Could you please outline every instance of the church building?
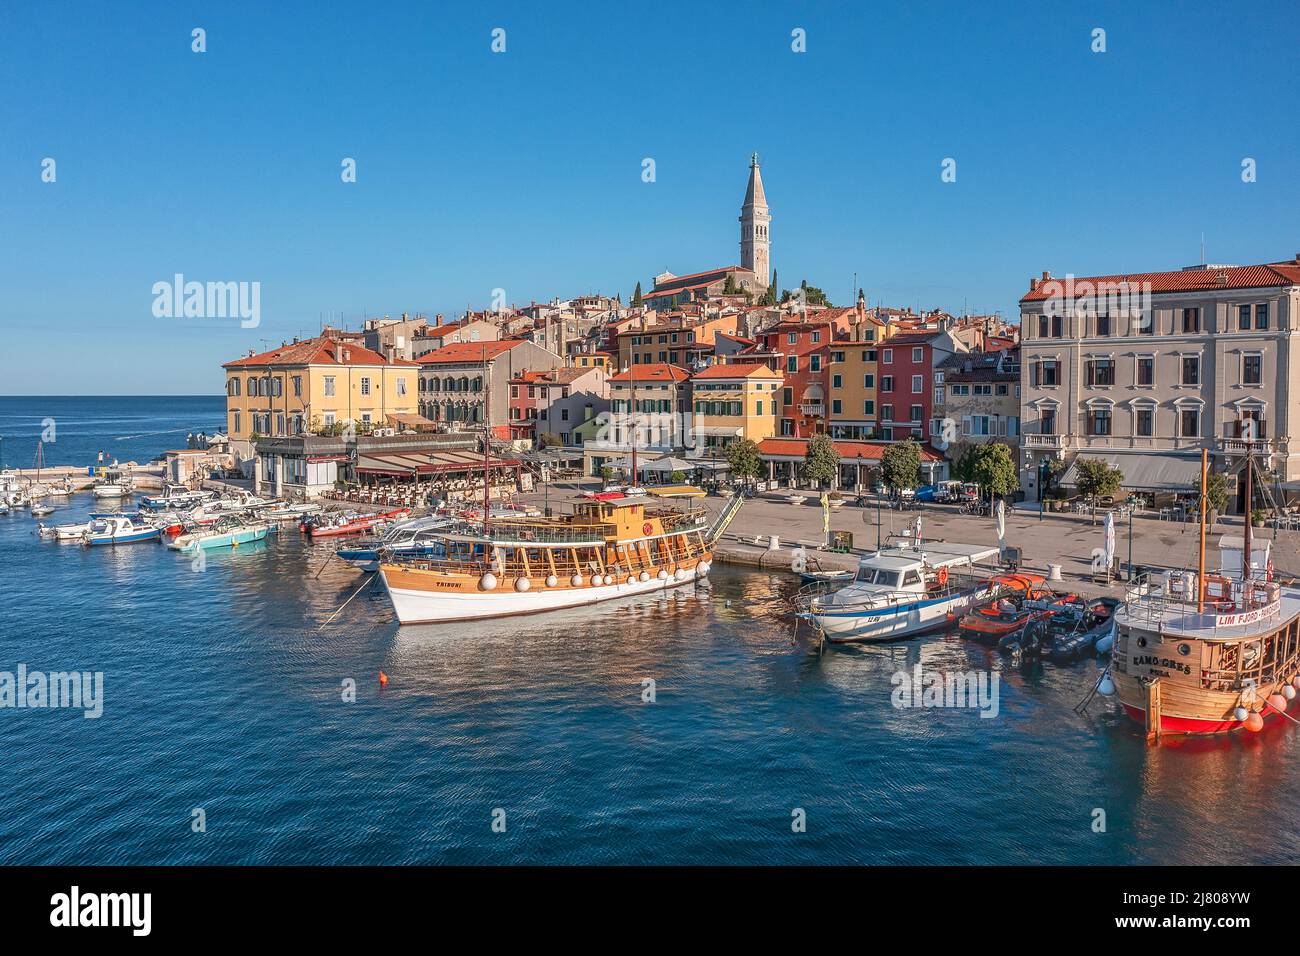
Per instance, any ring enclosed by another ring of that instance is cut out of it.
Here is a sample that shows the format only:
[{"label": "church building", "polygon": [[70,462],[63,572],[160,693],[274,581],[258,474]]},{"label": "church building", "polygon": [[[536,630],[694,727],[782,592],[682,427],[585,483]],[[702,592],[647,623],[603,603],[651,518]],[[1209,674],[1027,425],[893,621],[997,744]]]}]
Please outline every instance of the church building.
[{"label": "church building", "polygon": [[654,287],[643,295],[645,306],[662,310],[685,304],[694,299],[733,291],[738,294],[747,292],[756,299],[766,291],[771,280],[770,265],[770,213],[765,194],[757,152],[751,158],[748,182],[740,217],[740,264],[681,276],[666,272],[654,277]]}]

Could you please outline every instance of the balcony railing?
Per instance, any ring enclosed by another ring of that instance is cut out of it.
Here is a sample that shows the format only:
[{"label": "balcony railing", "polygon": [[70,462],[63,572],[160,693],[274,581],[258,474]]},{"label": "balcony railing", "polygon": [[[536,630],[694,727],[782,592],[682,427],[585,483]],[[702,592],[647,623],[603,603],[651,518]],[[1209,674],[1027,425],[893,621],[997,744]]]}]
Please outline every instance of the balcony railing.
[{"label": "balcony railing", "polygon": [[1234,437],[1221,437],[1218,441],[1219,448],[1223,453],[1245,455],[1248,448],[1253,448],[1255,455],[1286,451],[1281,446],[1281,442],[1275,439],[1256,439],[1252,441]]},{"label": "balcony railing", "polygon": [[809,416],[824,417],[825,413],[825,405],[822,403],[800,403],[799,406],[800,413]]},{"label": "balcony railing", "polygon": [[1059,449],[1065,447],[1067,436],[1058,434],[1036,434],[1022,433],[1022,444],[1024,448]]}]

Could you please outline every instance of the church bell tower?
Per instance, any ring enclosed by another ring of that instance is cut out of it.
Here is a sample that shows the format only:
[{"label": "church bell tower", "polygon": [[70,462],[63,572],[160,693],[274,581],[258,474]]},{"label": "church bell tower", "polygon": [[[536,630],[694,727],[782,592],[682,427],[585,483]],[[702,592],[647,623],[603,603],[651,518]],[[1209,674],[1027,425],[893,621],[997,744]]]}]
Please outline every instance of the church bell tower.
[{"label": "church bell tower", "polygon": [[770,266],[770,247],[769,224],[771,219],[765,195],[757,153],[752,153],[749,179],[740,218],[741,228],[741,267],[754,272],[763,288],[771,281]]}]

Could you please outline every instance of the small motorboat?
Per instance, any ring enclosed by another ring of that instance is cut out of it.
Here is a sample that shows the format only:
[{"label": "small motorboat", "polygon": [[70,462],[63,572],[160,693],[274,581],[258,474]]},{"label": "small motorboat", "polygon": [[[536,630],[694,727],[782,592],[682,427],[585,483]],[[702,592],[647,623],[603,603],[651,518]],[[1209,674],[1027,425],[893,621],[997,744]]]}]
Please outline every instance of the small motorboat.
[{"label": "small motorboat", "polygon": [[92,485],[91,492],[93,497],[107,499],[123,498],[132,495],[134,491],[132,479],[116,467],[104,469],[100,478]]},{"label": "small motorboat", "polygon": [[263,523],[246,522],[232,516],[217,521],[210,527],[202,528],[181,534],[166,543],[167,548],[187,553],[194,551],[227,547],[233,547],[266,539],[269,527]]},{"label": "small motorboat", "polygon": [[153,510],[171,510],[192,508],[196,505],[210,501],[216,496],[211,492],[190,490],[183,485],[168,483],[160,495],[146,495],[142,497],[141,504],[146,508]]},{"label": "small motorboat", "polygon": [[320,514],[323,510],[321,505],[309,503],[287,504],[277,503],[273,506],[263,508],[256,513],[260,519],[275,521],[286,521],[290,520],[301,521],[308,517]]},{"label": "small motorboat", "polygon": [[333,515],[323,516],[319,519],[310,519],[302,523],[301,528],[310,538],[326,537],[362,533],[394,519],[409,514],[410,509],[402,508],[374,515],[361,515],[354,511],[348,511]]},{"label": "small motorboat", "polygon": [[30,510],[33,517],[42,518],[51,514],[57,509],[45,501],[32,502]]},{"label": "small motorboat", "polygon": [[39,526],[39,534],[43,538],[59,541],[80,541],[89,530],[92,522],[74,523],[52,526],[43,524]]},{"label": "small motorboat", "polygon": [[836,569],[828,570],[807,570],[800,573],[801,582],[806,585],[824,583],[830,584],[839,583],[847,583],[855,578],[856,572],[852,570]]},{"label": "small motorboat", "polygon": [[158,527],[140,523],[127,516],[110,516],[93,519],[83,536],[83,541],[89,546],[118,545],[158,539],[161,533]]},{"label": "small motorboat", "polygon": [[369,572],[378,571],[382,552],[397,558],[412,557],[426,557],[444,550],[438,540],[438,534],[456,523],[452,518],[440,516],[430,516],[394,525],[382,536],[365,540],[353,542],[340,546],[336,552],[338,557],[363,571]]}]

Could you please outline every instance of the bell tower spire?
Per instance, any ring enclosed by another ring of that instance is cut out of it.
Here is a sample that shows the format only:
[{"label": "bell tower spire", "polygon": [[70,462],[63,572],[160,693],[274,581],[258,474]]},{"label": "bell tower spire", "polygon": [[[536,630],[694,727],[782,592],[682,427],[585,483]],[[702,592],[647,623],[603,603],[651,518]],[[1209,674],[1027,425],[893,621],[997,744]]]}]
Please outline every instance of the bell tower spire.
[{"label": "bell tower spire", "polygon": [[741,254],[740,267],[753,272],[764,286],[770,281],[770,247],[769,224],[771,218],[765,195],[757,152],[751,155],[749,179],[740,217],[741,229],[740,248]]}]

